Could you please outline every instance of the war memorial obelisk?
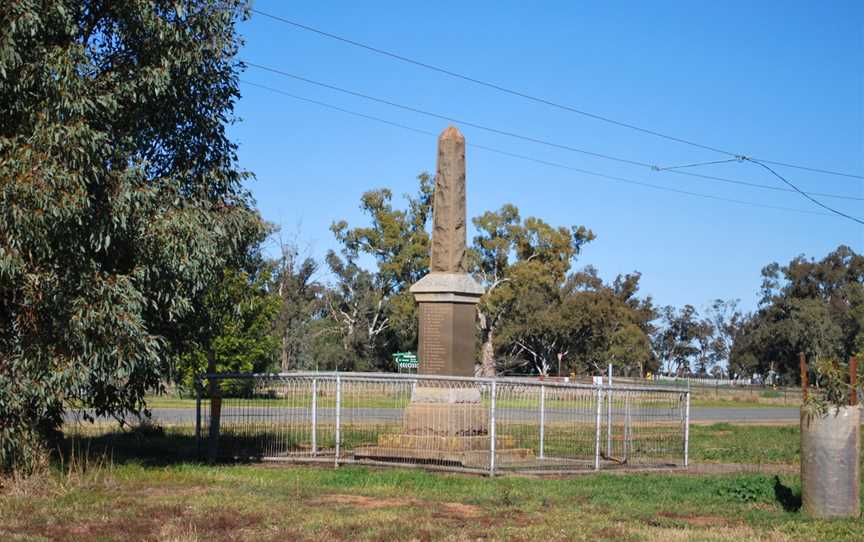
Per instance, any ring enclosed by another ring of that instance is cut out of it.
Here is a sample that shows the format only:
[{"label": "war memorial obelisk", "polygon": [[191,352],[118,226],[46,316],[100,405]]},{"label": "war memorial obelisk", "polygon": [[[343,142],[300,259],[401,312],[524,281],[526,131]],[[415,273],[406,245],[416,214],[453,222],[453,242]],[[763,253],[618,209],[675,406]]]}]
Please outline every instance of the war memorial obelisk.
[{"label": "war memorial obelisk", "polygon": [[455,127],[450,126],[439,136],[433,207],[433,223],[430,272],[409,289],[418,304],[419,322],[418,373],[431,375],[474,376],[476,305],[485,290],[465,271],[464,260],[466,241],[466,188],[465,139]]},{"label": "war memorial obelisk", "polygon": [[[409,289],[418,304],[419,322],[419,380],[413,388],[410,402],[404,409],[400,431],[379,435],[377,445],[355,448],[355,458],[391,461],[439,462],[474,468],[488,468],[490,457],[489,414],[481,399],[480,387],[471,381],[447,380],[447,377],[470,377],[474,375],[476,306],[485,290],[465,271],[464,260],[466,245],[466,190],[465,139],[455,127],[449,126],[439,137],[433,208],[433,223],[430,272]],[[513,448],[513,437],[497,435],[495,456],[504,461],[523,461],[532,455],[530,450]],[[443,379],[423,379],[424,375],[446,377]]]}]

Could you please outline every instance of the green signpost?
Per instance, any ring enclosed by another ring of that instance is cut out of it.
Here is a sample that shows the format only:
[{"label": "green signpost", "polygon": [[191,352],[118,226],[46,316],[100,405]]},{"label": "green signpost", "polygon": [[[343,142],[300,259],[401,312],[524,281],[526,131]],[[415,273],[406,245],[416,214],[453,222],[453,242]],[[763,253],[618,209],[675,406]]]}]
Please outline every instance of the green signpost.
[{"label": "green signpost", "polygon": [[408,371],[412,370],[416,371],[419,364],[416,354],[409,352],[397,352],[393,354],[393,358],[400,373],[404,370]]}]

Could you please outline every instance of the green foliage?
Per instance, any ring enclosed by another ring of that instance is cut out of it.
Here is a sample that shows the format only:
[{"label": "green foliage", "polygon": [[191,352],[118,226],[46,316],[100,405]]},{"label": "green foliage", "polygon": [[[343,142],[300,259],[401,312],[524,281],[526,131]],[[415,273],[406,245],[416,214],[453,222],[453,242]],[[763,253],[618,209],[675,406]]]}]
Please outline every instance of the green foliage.
[{"label": "green foliage", "polygon": [[33,449],[58,426],[65,404],[79,404],[100,415],[140,410],[145,391],[159,386],[175,351],[170,331],[192,313],[197,295],[219,278],[220,271],[246,252],[246,244],[262,226],[241,183],[248,176],[236,166],[236,147],[224,132],[238,96],[235,23],[243,9],[240,1],[150,1],[104,2],[70,0],[45,3],[27,1],[6,3],[0,13],[0,197],[0,459],[0,468],[27,468],[33,461]]},{"label": "green foliage", "polygon": [[[560,291],[574,260],[585,244],[594,239],[594,233],[582,226],[553,227],[537,217],[521,218],[517,207],[507,203],[495,212],[486,212],[473,220],[477,233],[466,256],[468,269],[487,291],[478,305],[479,323],[481,335],[481,373],[494,376],[498,369],[522,372],[526,370],[546,375],[559,353],[563,354],[559,315],[545,310],[560,297]],[[509,358],[512,362],[497,368],[496,359]],[[502,340],[495,340],[497,334],[503,334]]]},{"label": "green foliage", "polygon": [[182,343],[183,350],[179,360],[177,373],[178,381],[188,388],[193,386],[195,377],[206,372],[266,372],[275,368],[278,339],[272,332],[272,323],[280,309],[280,298],[269,291],[268,276],[266,268],[251,276],[248,272],[225,269],[221,281],[210,287],[202,297],[196,311],[207,321],[207,332],[198,334],[188,333],[187,338],[198,337],[200,341],[188,340]]},{"label": "green foliage", "polygon": [[[344,352],[349,354],[340,365],[341,369],[394,370],[390,355],[393,351],[416,348],[417,334],[416,307],[408,288],[426,273],[429,263],[430,236],[424,228],[431,218],[434,181],[427,173],[418,175],[419,188],[417,196],[405,195],[407,206],[406,210],[394,209],[391,202],[392,194],[387,188],[366,192],[361,199],[361,208],[371,219],[371,226],[350,229],[344,220],[330,226],[338,242],[342,245],[341,256],[332,251],[326,256],[326,263],[336,279],[335,287],[325,294],[328,315],[342,341]],[[358,261],[362,253],[375,259],[378,271],[373,273],[362,268]]]},{"label": "green foliage", "polygon": [[733,478],[722,479],[716,486],[717,495],[727,500],[744,503],[759,502],[770,502],[774,496],[773,480],[767,476],[763,475],[754,475],[749,477]]},{"label": "green foliage", "polygon": [[[537,304],[501,325],[500,343],[516,345],[515,353],[534,357],[539,352],[546,363],[546,371],[557,363],[558,354],[562,354],[562,373],[602,373],[611,362],[617,373],[640,376],[647,370],[653,370],[655,366],[647,333],[655,314],[650,299],[640,301],[637,297],[639,274],[618,277],[612,285],[604,284],[594,269],[590,267],[571,275],[552,297],[538,297]],[[520,298],[521,309],[525,307],[524,298]]]},{"label": "green foliage", "polygon": [[302,256],[296,242],[281,242],[281,256],[275,263],[274,278],[276,294],[280,302],[278,314],[274,322],[274,330],[280,344],[280,365],[282,371],[318,368],[316,345],[320,344],[322,336],[329,334],[331,326],[322,319],[325,315],[325,305],[322,300],[325,288],[313,279],[319,268],[317,262],[309,256]]},{"label": "green foliage", "polygon": [[[850,369],[848,364],[839,362],[834,359],[825,357],[816,359],[811,368],[815,376],[814,383],[818,389],[811,392],[802,407],[813,416],[825,416],[833,408],[840,408],[850,405],[852,387],[850,381]],[[858,365],[857,382],[864,382],[864,367]]]},{"label": "green foliage", "polygon": [[861,351],[864,344],[864,258],[847,246],[841,246],[819,261],[809,260],[800,255],[784,267],[774,262],[763,269],[762,299],[759,310],[744,325],[732,348],[732,361],[735,365],[748,366],[759,372],[766,373],[772,369],[794,381],[798,379],[798,354],[803,351],[809,359],[824,358],[844,360]]},{"label": "green foliage", "polygon": [[[656,313],[650,301],[637,298],[639,273],[620,277],[611,285],[604,285],[593,270],[570,275],[572,264],[585,245],[595,237],[585,226],[555,227],[536,217],[521,218],[517,206],[508,204],[472,219],[477,233],[466,255],[465,266],[486,289],[478,307],[481,368],[486,375],[498,372],[548,374],[562,354],[565,370],[584,370],[611,362],[639,375],[655,362],[648,339]],[[398,350],[415,350],[417,342],[416,304],[407,289],[428,271],[430,238],[425,228],[432,215],[433,179],[421,173],[417,195],[407,196],[405,210],[393,208],[391,191],[384,189],[364,193],[360,207],[370,217],[370,226],[350,228],[345,221],[335,222],[331,228],[342,247],[340,254],[332,252],[326,258],[327,265],[336,280],[334,286],[323,291],[327,317],[320,320],[321,330],[334,330],[341,343],[341,354],[331,335],[323,334],[317,343],[329,347],[322,359],[337,360],[339,369],[394,370],[390,354]],[[359,264],[362,255],[373,257],[378,267],[372,272]]]}]

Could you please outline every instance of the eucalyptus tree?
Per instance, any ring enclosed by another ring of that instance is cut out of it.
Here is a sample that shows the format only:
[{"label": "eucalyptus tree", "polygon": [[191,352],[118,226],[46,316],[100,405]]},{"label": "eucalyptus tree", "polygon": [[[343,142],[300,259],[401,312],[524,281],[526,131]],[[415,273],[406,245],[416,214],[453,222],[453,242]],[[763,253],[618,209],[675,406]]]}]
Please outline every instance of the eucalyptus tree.
[{"label": "eucalyptus tree", "polygon": [[195,310],[194,300],[247,252],[247,245],[263,227],[242,184],[248,175],[237,166],[236,145],[225,134],[239,93],[237,52],[241,43],[235,27],[246,7],[238,0],[132,0],[121,2],[60,0],[52,2],[5,2],[0,14],[0,303],[0,466],[27,468],[44,439],[59,427],[64,409],[74,404],[95,413],[119,415],[142,408],[145,391],[159,386],[175,353],[169,331]]},{"label": "eucalyptus tree", "polygon": [[280,254],[275,263],[274,274],[274,292],[280,301],[280,306],[274,322],[274,331],[280,343],[280,367],[282,371],[314,368],[316,360],[313,359],[313,342],[322,334],[328,332],[327,327],[320,327],[320,321],[326,313],[325,295],[326,289],[315,279],[319,269],[318,262],[308,254],[302,254],[298,242],[294,240],[279,241]]},{"label": "eucalyptus tree", "polygon": [[794,380],[798,377],[798,355],[802,352],[810,358],[822,357],[846,361],[851,355],[864,354],[864,257],[847,246],[842,245],[820,260],[798,256],[785,265],[772,263],[763,268],[762,298],[758,310],[746,322],[737,336],[732,351],[733,366],[744,366],[763,373],[773,370]]},{"label": "eucalyptus tree", "polygon": [[[544,375],[558,355],[563,353],[560,337],[551,331],[557,318],[542,311],[557,299],[573,262],[586,243],[594,239],[594,233],[583,226],[555,227],[536,217],[521,218],[516,205],[506,204],[497,211],[489,211],[472,220],[477,233],[467,254],[468,268],[486,290],[478,306],[481,345],[479,374],[493,377],[496,373],[496,352],[501,345],[496,343],[496,334],[502,325],[522,322],[535,330],[520,337],[519,333],[510,333],[508,339],[510,353],[521,352],[530,356],[537,371]],[[547,325],[538,327],[540,314],[546,314]],[[526,337],[540,341],[532,344]]]},{"label": "eucalyptus tree", "polygon": [[[340,252],[329,251],[326,260],[329,269],[336,281],[324,296],[331,319],[336,323],[346,351],[353,351],[367,367],[380,369],[393,368],[388,354],[398,348],[414,348],[417,341],[416,305],[408,289],[428,271],[430,239],[426,226],[432,215],[434,180],[424,172],[418,176],[418,191],[415,195],[405,194],[406,209],[394,208],[392,192],[386,188],[368,191],[361,196],[361,209],[370,219],[371,225],[351,228],[345,220],[332,223],[331,230],[341,246]],[[377,269],[370,271],[360,265],[361,255],[372,256]]]}]

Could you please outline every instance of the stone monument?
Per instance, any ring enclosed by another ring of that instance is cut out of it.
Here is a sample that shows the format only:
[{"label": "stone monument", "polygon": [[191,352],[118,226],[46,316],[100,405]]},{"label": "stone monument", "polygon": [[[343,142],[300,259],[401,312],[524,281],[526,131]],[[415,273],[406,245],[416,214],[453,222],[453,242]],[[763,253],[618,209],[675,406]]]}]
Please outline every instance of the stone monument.
[{"label": "stone monument", "polygon": [[418,374],[458,376],[474,376],[476,305],[485,291],[464,269],[464,259],[466,244],[466,190],[465,139],[455,127],[449,126],[439,137],[433,208],[433,223],[430,272],[409,289],[418,303],[419,323]]},{"label": "stone monument", "polygon": [[[455,127],[449,126],[439,137],[433,208],[433,223],[430,272],[409,288],[418,304],[419,322],[418,375],[474,376],[476,306],[485,290],[465,271],[464,260],[466,245],[466,190],[465,139]],[[489,463],[490,447],[488,408],[482,404],[480,388],[470,382],[463,386],[459,381],[442,381],[428,380],[419,382],[413,390],[410,403],[405,409],[400,433],[379,435],[377,446],[362,447],[355,450],[355,456],[381,460],[399,460],[440,461],[482,468]],[[514,449],[512,437],[498,436],[496,440],[496,454],[501,454],[511,460],[526,459],[530,450]]]}]

